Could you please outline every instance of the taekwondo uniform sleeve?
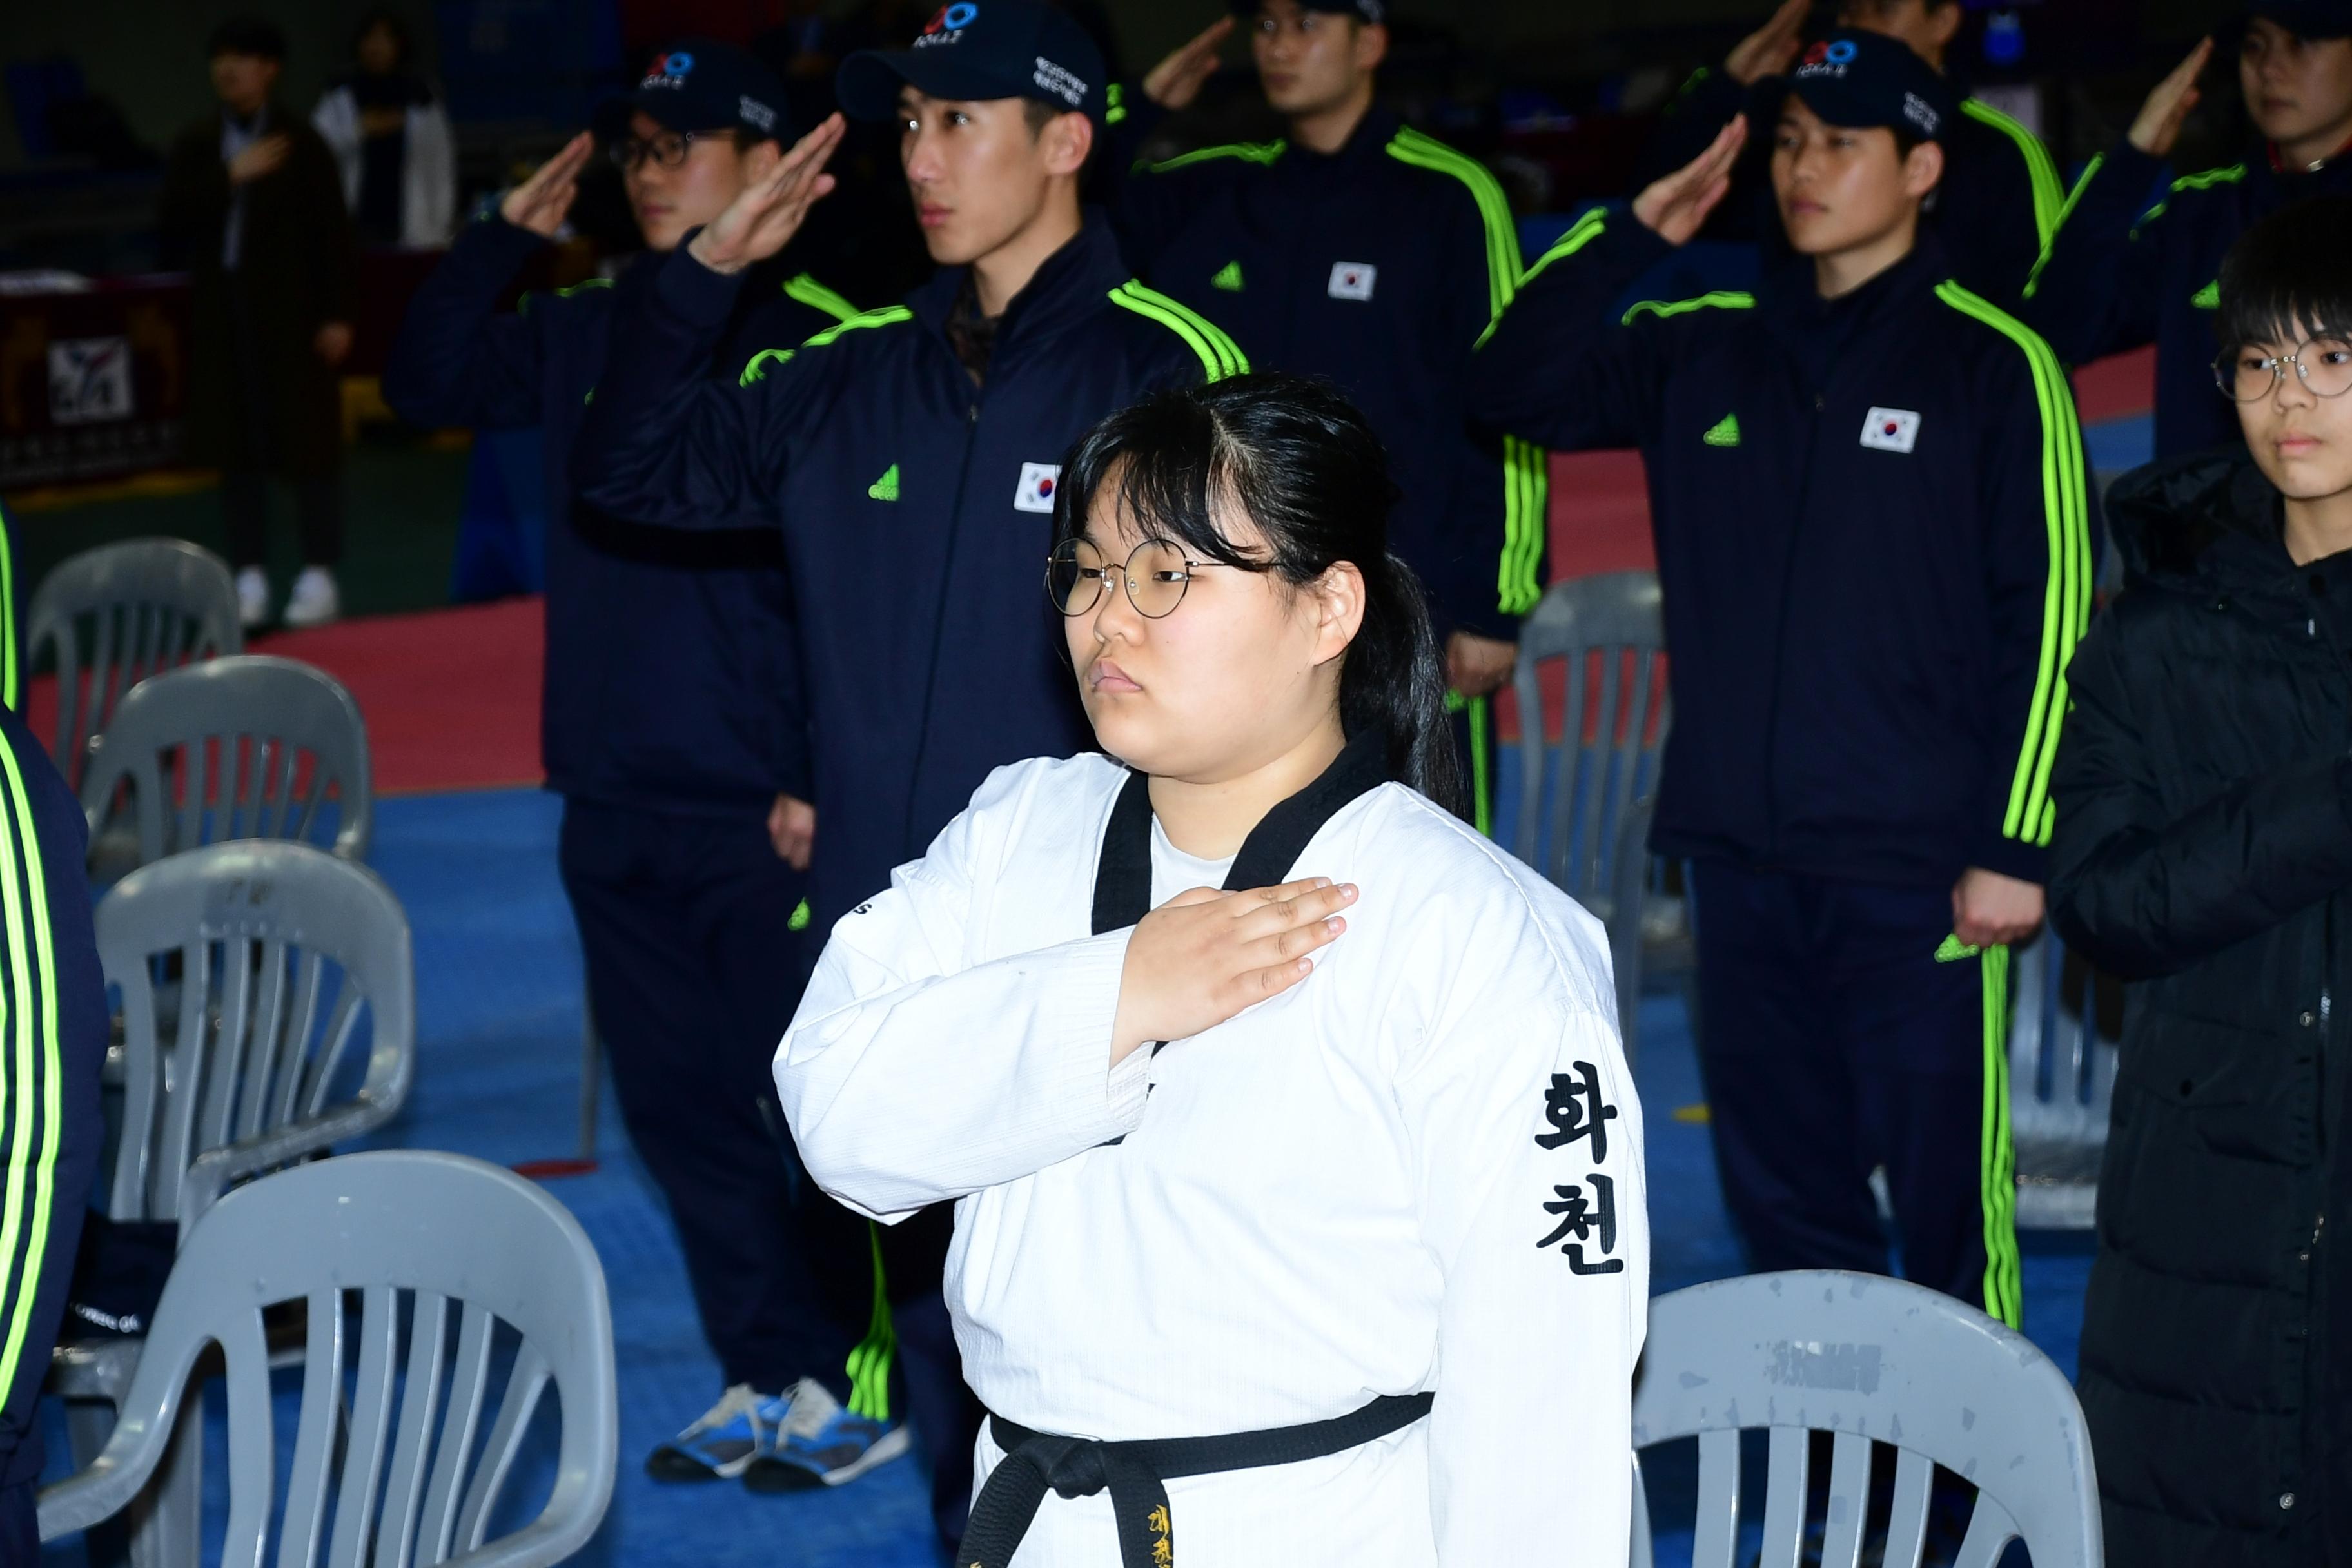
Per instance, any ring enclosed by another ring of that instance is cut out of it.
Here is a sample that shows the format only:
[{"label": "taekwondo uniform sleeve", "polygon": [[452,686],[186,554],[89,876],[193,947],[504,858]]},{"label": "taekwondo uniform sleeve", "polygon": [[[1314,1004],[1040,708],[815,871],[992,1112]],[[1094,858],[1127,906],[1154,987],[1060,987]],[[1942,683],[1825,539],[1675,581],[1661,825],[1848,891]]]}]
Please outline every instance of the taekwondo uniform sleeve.
[{"label": "taekwondo uniform sleeve", "polygon": [[582,500],[614,514],[657,525],[706,529],[739,529],[773,521],[776,495],[792,436],[821,389],[809,360],[793,351],[763,351],[733,383],[707,374],[747,274],[722,275],[704,266],[682,246],[660,265],[652,286],[616,304],[605,374],[593,394],[573,458],[573,481]]},{"label": "taekwondo uniform sleeve", "polygon": [[[1429,1482],[1438,1563],[1447,1568],[1547,1562],[1588,1568],[1622,1565],[1629,1546],[1631,1383],[1645,1329],[1649,1253],[1639,1106],[1608,1018],[1563,1007],[1513,1019],[1480,1014],[1474,1028],[1439,1041],[1396,1086],[1416,1164],[1425,1240],[1444,1274],[1437,1350],[1439,1394],[1431,1419]],[[1562,1488],[1573,1488],[1580,1506],[1562,1516]]]},{"label": "taekwondo uniform sleeve", "polygon": [[2042,881],[2054,813],[2049,786],[2068,698],[2065,668],[2088,620],[2092,584],[2083,446],[2070,385],[2050,346],[2012,320],[1983,307],[2018,352],[1988,358],[1975,402],[1985,413],[1980,458],[1992,655],[1988,708],[1990,764],[1968,864],[2033,882]]},{"label": "taekwondo uniform sleeve", "polygon": [[2065,202],[2049,244],[2025,288],[2021,313],[2069,364],[2078,364],[2157,341],[2164,230],[2158,226],[2166,204],[2148,208],[2147,200],[2164,165],[2125,142],[2091,161]]},{"label": "taekwondo uniform sleeve", "polygon": [[1687,321],[1635,307],[1622,321],[1606,316],[1603,308],[1669,249],[1665,243],[1626,213],[1591,212],[1535,264],[1474,356],[1469,383],[1470,416],[1482,425],[1559,450],[1634,447],[1650,439],[1658,424],[1667,357]]},{"label": "taekwondo uniform sleeve", "polygon": [[463,426],[484,428],[522,428],[541,420],[542,348],[528,297],[515,315],[497,313],[496,301],[516,273],[546,242],[532,232],[492,215],[468,225],[413,297],[383,376],[384,400],[400,416],[419,426]]},{"label": "taekwondo uniform sleeve", "polygon": [[774,1061],[779,1099],[799,1151],[821,1187],[853,1208],[884,1221],[1031,1174],[1131,1131],[1142,1116],[1150,1052],[1137,1049],[1113,1068],[1108,1054],[1129,928],[970,966],[962,959],[977,901],[990,897],[1004,856],[1001,825],[1024,815],[1014,805],[1034,770],[1001,767],[919,860],[896,870],[890,888],[839,920]]},{"label": "taekwondo uniform sleeve", "polygon": [[[104,1131],[100,1109],[100,1078],[110,1026],[85,877],[86,833],[79,805],[29,731],[14,714],[0,715],[0,899],[7,904],[0,935],[0,1498],[21,1496],[26,1515],[44,1461],[37,1405],[61,1319],[85,1206],[98,1167]],[[0,1508],[0,1557],[7,1557],[13,1523]]]}]

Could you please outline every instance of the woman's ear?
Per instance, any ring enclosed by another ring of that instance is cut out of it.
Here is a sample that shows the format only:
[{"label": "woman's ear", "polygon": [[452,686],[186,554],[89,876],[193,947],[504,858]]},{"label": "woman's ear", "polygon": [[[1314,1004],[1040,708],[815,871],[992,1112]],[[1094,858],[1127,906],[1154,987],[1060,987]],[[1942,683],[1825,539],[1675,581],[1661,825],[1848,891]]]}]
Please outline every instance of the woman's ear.
[{"label": "woman's ear", "polygon": [[1324,664],[1342,655],[1360,631],[1364,618],[1368,588],[1360,567],[1349,562],[1335,563],[1306,587],[1305,595],[1315,615],[1316,645],[1313,657],[1317,665]]}]

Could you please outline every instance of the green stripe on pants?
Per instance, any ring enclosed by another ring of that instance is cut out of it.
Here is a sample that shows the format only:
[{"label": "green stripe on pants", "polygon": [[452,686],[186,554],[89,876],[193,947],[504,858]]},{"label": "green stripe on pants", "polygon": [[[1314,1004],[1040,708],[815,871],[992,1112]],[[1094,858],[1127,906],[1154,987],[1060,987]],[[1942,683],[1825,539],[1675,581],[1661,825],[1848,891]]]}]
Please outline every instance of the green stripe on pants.
[{"label": "green stripe on pants", "polygon": [[2011,1122],[2007,1047],[2010,1020],[2010,949],[2004,945],[1984,949],[1980,960],[1983,1017],[1982,1203],[1986,1258],[1983,1291],[1985,1311],[2014,1330],[2021,1321],[2021,1264],[2015,1226],[2015,1164]]}]

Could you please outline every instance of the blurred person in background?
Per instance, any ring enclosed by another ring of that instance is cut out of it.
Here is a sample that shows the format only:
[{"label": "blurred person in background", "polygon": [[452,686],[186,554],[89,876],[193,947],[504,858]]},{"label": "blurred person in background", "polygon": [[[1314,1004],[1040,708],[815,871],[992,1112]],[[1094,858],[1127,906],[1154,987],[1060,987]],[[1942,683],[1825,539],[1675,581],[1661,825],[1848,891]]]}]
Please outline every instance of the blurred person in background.
[{"label": "blurred person in background", "polygon": [[351,352],[358,283],[355,245],[332,154],[320,134],[272,97],[286,56],[283,32],[271,21],[248,17],[226,21],[213,32],[208,48],[212,83],[221,107],[182,132],[172,147],[161,196],[159,224],[164,254],[194,274],[193,385],[187,404],[187,449],[192,461],[220,468],[222,504],[242,619],[248,627],[268,619],[267,478],[274,474],[292,486],[304,565],[283,608],[289,626],[324,625],[341,614],[335,571],[343,545],[341,402],[338,369]]},{"label": "blurred person in background", "polygon": [[447,241],[456,213],[457,184],[454,143],[446,110],[414,66],[412,42],[406,24],[392,11],[378,9],[362,17],[352,46],[356,69],[326,90],[313,113],[312,123],[336,155],[346,202],[361,242],[371,245],[433,246]]},{"label": "blurred person in background", "polygon": [[2116,480],[2105,501],[2126,570],[2126,592],[2093,624],[2068,672],[2074,702],[2053,778],[2052,920],[2074,951],[2129,984],[2129,1004],[2098,1188],[2097,1237],[2081,1334],[2079,1394],[2095,1447],[2108,1561],[2211,1568],[2308,1568],[2352,1563],[2352,1284],[2341,1232],[2352,1210],[2347,1083],[2352,1081],[2352,1011],[2333,1008],[2332,994],[2352,960],[2352,199],[2332,195],[2269,215],[2246,231],[2220,264],[2218,338],[2206,393],[2242,430],[2245,444],[2163,459]]},{"label": "blurred person in background", "polygon": [[[1128,255],[1146,280],[1225,327],[1258,368],[1324,376],[1344,392],[1381,437],[1401,496],[1391,524],[1392,545],[1425,584],[1447,668],[1477,826],[1489,826],[1492,789],[1486,699],[1512,675],[1518,620],[1541,596],[1547,474],[1544,453],[1521,439],[1474,437],[1462,411],[1471,349],[1510,298],[1521,268],[1516,229],[1501,186],[1484,166],[1374,104],[1377,74],[1390,45],[1385,0],[1239,0],[1266,104],[1287,122],[1283,141],[1209,147],[1135,169],[1119,185],[1116,213]],[[1149,72],[1120,131],[1124,146],[1137,147],[1166,113],[1195,101],[1236,21],[1224,16]]]},{"label": "blurred person in background", "polygon": [[1640,447],[1650,476],[1676,710],[1658,793],[1653,848],[1692,862],[1703,1063],[1724,1194],[1753,1268],[1889,1269],[1888,1240],[1868,1178],[1884,1166],[1906,1277],[2016,1325],[2021,1309],[2006,1057],[2008,949],[2041,927],[2052,754],[2066,705],[2063,669],[2089,608],[2091,580],[2081,440],[2063,370],[2031,330],[1958,285],[1920,209],[1942,170],[1940,136],[1959,113],[1941,79],[1907,48],[1870,32],[1838,30],[1796,66],[1772,135],[1772,185],[1794,254],[1748,292],[1640,302],[1615,319],[1598,310],[1690,237],[1729,191],[1746,127],[1735,119],[1694,164],[1646,188],[1629,214],[1591,213],[1538,263],[1476,361],[1473,412],[1559,448]]},{"label": "blurred person in background", "polygon": [[[383,381],[389,405],[421,426],[540,427],[550,497],[542,742],[549,787],[564,798],[560,865],[581,935],[590,997],[632,1142],[671,1208],[701,1323],[725,1381],[716,1405],[652,1452],[646,1469],[660,1480],[738,1479],[760,1490],[818,1484],[801,1461],[809,1444],[844,1422],[861,1430],[861,1469],[905,1451],[906,1430],[888,1416],[889,1319],[877,1316],[868,1227],[807,1186],[796,1202],[767,1065],[798,1000],[804,886],[815,830],[808,732],[781,541],[771,524],[697,532],[648,526],[571,497],[570,458],[600,378],[614,311],[649,285],[658,261],[777,168],[790,127],[781,82],[751,55],[713,39],[686,38],[657,52],[640,84],[599,117],[650,255],[619,277],[528,297],[515,314],[495,312],[501,292],[560,230],[597,140],[584,132],[462,234],[414,300]],[[854,313],[841,298],[778,256],[752,269],[701,369],[729,386],[754,356],[798,344]]]},{"label": "blurred person in background", "polygon": [[[2068,199],[2065,217],[2026,300],[2024,312],[2068,362],[2080,363],[2154,342],[2158,349],[2154,450],[2159,458],[2239,441],[2242,433],[2226,400],[2214,397],[2210,374],[2220,266],[2235,239],[2266,215],[2318,195],[2352,195],[2352,0],[2258,0],[2196,48],[2148,95],[2123,139],[2092,162]],[[2217,55],[2234,63],[2245,110],[2259,140],[2231,164],[2181,174],[2149,205],[2187,116],[2204,97],[2200,82]]]},{"label": "blurred person in background", "polygon": [[[1945,172],[1924,211],[1944,248],[1953,276],[1966,289],[2006,309],[2014,306],[2059,221],[2063,194],[2056,166],[2040,139],[2018,121],[1970,94],[1951,53],[1966,13],[1961,0],[1847,0],[1834,9],[1835,24],[1902,41],[1943,79],[1959,110],[1939,141],[1945,151]],[[1668,108],[1661,134],[1644,157],[1635,188],[1689,163],[1732,115],[1744,112],[1754,126],[1773,124],[1790,69],[1812,38],[1808,27],[1813,0],[1785,0],[1767,23],[1739,42],[1720,65],[1697,71]],[[1709,224],[1709,237],[1761,240],[1769,248],[1768,266],[1789,247],[1772,205],[1767,146],[1758,138],[1739,169],[1735,193]]]}]

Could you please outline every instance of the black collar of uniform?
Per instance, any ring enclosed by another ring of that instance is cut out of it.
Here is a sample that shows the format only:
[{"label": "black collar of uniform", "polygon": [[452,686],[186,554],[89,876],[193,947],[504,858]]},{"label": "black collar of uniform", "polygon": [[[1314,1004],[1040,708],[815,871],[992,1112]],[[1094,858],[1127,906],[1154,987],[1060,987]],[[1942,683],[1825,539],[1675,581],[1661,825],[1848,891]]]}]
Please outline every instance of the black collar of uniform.
[{"label": "black collar of uniform", "polygon": [[[1038,269],[996,321],[993,358],[1013,344],[1053,334],[1108,306],[1109,293],[1130,277],[1108,221],[1099,209],[1090,207],[1084,213],[1080,231],[1039,266]],[[959,291],[969,275],[969,267],[943,268],[906,300],[919,321],[943,337]]]},{"label": "black collar of uniform", "polygon": [[[1386,731],[1375,727],[1358,733],[1316,780],[1273,808],[1247,836],[1223,883],[1230,892],[1283,883],[1309,840],[1340,810],[1391,778]],[[1148,792],[1149,775],[1133,771],[1118,795],[1105,832],[1095,888],[1091,931],[1097,934],[1135,925],[1151,910],[1150,836],[1153,817]]]},{"label": "black collar of uniform", "polygon": [[1901,304],[1928,292],[1951,275],[1949,257],[1937,237],[1923,222],[1911,252],[1856,289],[1832,300],[1818,293],[1812,258],[1792,253],[1768,271],[1758,287],[1758,314],[1764,330],[1801,364],[1811,365],[1826,356],[1828,363],[1845,365],[1844,350]]},{"label": "black collar of uniform", "polygon": [[1276,180],[1298,183],[1312,189],[1385,160],[1388,144],[1396,135],[1402,123],[1395,112],[1376,105],[1370,108],[1342,147],[1330,153],[1319,153],[1286,140],[1284,155],[1272,165],[1272,174]]}]

